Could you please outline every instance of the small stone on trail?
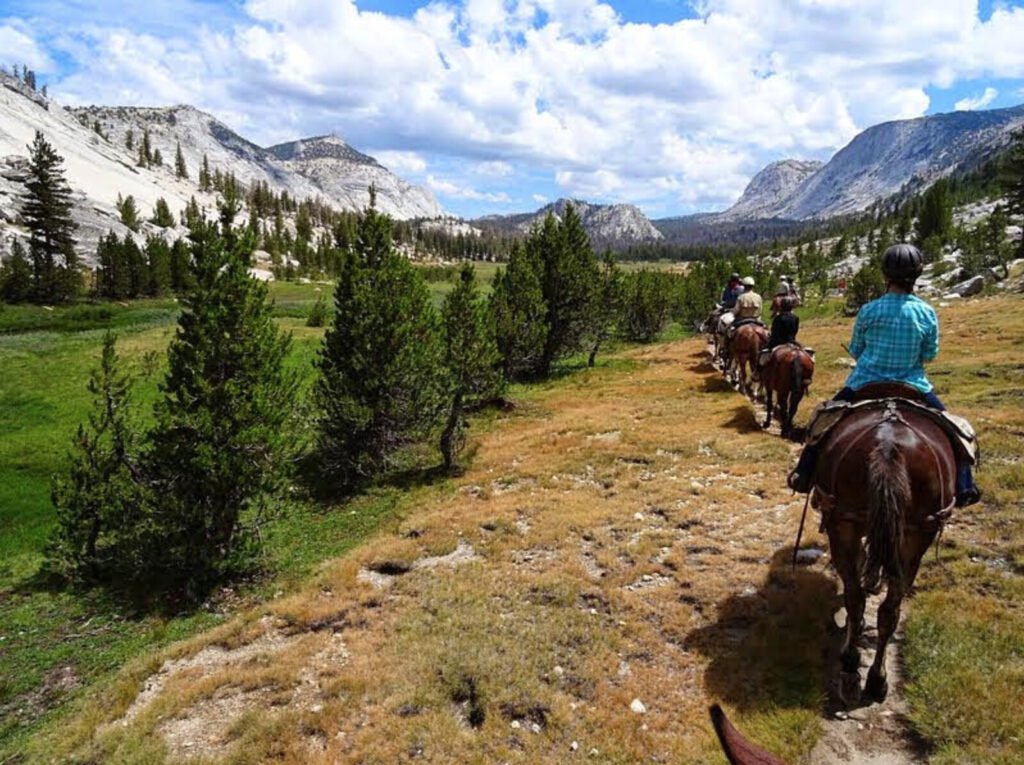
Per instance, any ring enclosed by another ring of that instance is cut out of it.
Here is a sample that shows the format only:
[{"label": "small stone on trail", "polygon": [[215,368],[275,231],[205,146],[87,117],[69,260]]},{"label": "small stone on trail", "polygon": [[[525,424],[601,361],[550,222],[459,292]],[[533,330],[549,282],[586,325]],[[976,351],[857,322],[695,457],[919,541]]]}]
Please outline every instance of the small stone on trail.
[{"label": "small stone on trail", "polygon": [[647,710],[646,706],[637,698],[636,698],[631,702],[630,707],[631,711],[636,714],[645,714]]},{"label": "small stone on trail", "polygon": [[572,741],[570,745],[570,750],[573,752],[577,751],[579,747],[579,745],[577,741]]},{"label": "small stone on trail", "polygon": [[693,481],[690,486],[691,492],[695,494],[699,494],[703,487],[699,482]]},{"label": "small stone on trail", "polygon": [[320,713],[323,709],[323,705],[319,704],[316,704],[310,707],[310,711],[316,714]]},{"label": "small stone on trail", "polygon": [[594,757],[599,756],[600,752],[597,748],[592,748],[589,752],[589,756]]},{"label": "small stone on trail", "polygon": [[558,665],[556,665],[553,669],[553,671],[555,675],[560,677],[564,675],[564,668]]},{"label": "small stone on trail", "polygon": [[847,720],[849,716],[845,710],[838,710],[834,713],[834,717],[839,720]]},{"label": "small stone on trail", "polygon": [[530,726],[531,733],[538,734],[541,732],[541,727],[538,723],[534,722]]},{"label": "small stone on trail", "polygon": [[519,720],[514,720],[510,723],[510,727],[515,730],[517,730],[521,728],[521,724]]}]

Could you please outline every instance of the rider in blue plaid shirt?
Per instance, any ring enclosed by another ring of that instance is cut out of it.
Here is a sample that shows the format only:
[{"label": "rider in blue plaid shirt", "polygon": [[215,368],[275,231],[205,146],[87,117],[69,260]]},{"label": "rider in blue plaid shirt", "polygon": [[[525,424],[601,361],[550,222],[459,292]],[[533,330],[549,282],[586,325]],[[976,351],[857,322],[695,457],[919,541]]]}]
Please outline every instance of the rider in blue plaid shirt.
[{"label": "rider in blue plaid shirt", "polygon": [[[899,382],[920,391],[928,405],[941,411],[946,410],[925,374],[924,363],[934,359],[938,352],[938,320],[933,308],[913,294],[914,284],[923,267],[922,256],[916,247],[904,244],[891,246],[884,255],[883,270],[888,280],[887,294],[862,307],[856,319],[849,351],[857,361],[843,388],[833,399],[839,401],[853,401],[857,390],[872,382]],[[817,455],[817,446],[807,445],[788,481],[790,487],[799,492],[808,492],[811,487]],[[957,486],[957,506],[972,505],[980,500],[980,492],[974,484],[970,464],[966,462],[958,467]]]}]

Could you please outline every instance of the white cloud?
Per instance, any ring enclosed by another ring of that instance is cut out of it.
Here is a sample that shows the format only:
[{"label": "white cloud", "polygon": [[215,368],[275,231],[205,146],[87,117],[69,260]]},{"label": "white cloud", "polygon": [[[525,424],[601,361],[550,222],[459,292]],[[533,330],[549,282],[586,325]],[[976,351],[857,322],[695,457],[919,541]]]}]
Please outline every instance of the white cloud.
[{"label": "white cloud", "polygon": [[506,192],[482,192],[468,186],[462,185],[447,179],[437,177],[429,174],[426,181],[428,187],[439,194],[456,199],[492,202],[493,203],[507,203],[512,200]]},{"label": "white cloud", "polygon": [[541,204],[545,204],[549,202],[549,198],[544,195],[535,193],[531,195],[532,200],[536,202]]},{"label": "white cloud", "polygon": [[392,171],[399,174],[421,174],[427,169],[427,161],[419,154],[415,152],[383,150],[373,152],[373,156],[383,165]]},{"label": "white cloud", "polygon": [[998,90],[992,87],[986,87],[982,94],[974,97],[965,97],[954,104],[955,111],[971,111],[985,108],[993,102],[998,96]]},{"label": "white cloud", "polygon": [[24,26],[11,20],[6,23],[0,24],[0,51],[3,51],[3,63],[5,67],[13,64],[26,65],[31,69],[44,73],[53,71],[54,65],[52,60],[39,46]]},{"label": "white cloud", "polygon": [[[78,71],[50,87],[58,97],[75,102],[156,104],[187,101],[212,111],[258,142],[268,143],[336,130],[357,147],[383,147],[375,154],[398,172],[426,173],[428,157],[456,158],[462,169],[434,177],[438,192],[459,199],[505,202],[501,188],[528,174],[547,173],[569,192],[700,208],[727,204],[764,163],[785,157],[826,158],[865,127],[886,120],[921,116],[929,107],[928,89],[988,78],[1024,79],[1024,8],[1000,5],[982,22],[976,0],[937,0],[895,3],[890,0],[704,0],[694,3],[702,17],[657,26],[623,22],[609,0],[434,0],[407,19],[361,10],[353,0],[247,0],[231,21],[165,37],[103,24],[54,25],[48,44],[76,61]],[[167,2],[152,0],[156,15],[167,16]]]}]

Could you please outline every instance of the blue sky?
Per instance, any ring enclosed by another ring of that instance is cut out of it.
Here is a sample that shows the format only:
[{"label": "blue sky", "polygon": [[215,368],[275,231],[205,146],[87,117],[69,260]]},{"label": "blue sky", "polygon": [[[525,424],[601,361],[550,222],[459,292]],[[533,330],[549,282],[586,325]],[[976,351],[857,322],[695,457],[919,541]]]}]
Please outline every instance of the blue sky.
[{"label": "blue sky", "polygon": [[0,0],[0,57],[32,65],[57,99],[68,104],[192,104],[211,112],[244,135],[263,145],[333,131],[408,179],[431,188],[448,211],[465,216],[528,210],[564,195],[600,202],[633,202],[654,218],[724,208],[737,198],[752,175],[769,162],[787,157],[827,159],[861,130],[878,122],[958,109],[998,108],[1024,103],[1024,1],[958,0],[520,0],[235,0]]}]

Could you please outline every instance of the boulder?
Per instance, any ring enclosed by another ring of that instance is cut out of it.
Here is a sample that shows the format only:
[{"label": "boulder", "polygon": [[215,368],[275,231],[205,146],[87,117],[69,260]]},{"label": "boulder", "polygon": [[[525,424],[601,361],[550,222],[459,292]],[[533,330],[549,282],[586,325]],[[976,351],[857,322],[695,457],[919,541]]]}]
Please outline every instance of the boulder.
[{"label": "boulder", "polygon": [[951,292],[959,295],[962,297],[969,297],[979,294],[983,289],[986,283],[985,277],[981,275],[977,275],[965,281],[958,283],[951,288]]}]

